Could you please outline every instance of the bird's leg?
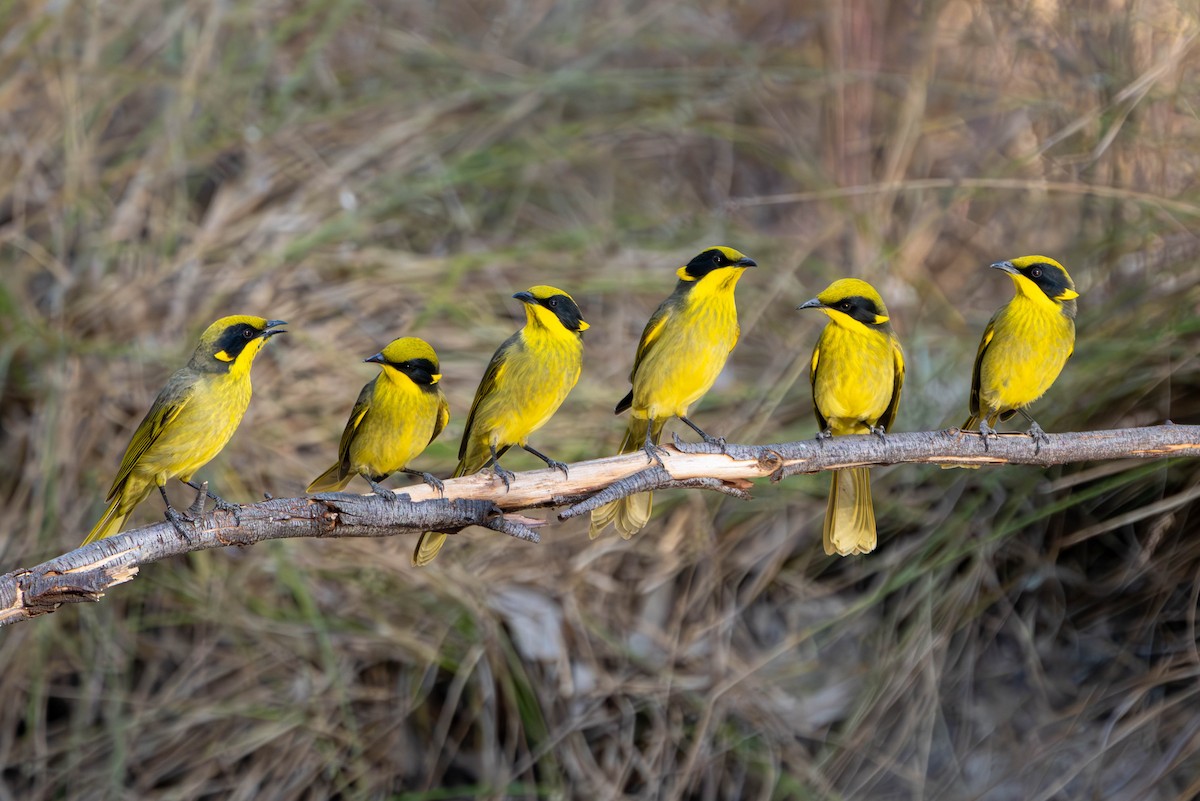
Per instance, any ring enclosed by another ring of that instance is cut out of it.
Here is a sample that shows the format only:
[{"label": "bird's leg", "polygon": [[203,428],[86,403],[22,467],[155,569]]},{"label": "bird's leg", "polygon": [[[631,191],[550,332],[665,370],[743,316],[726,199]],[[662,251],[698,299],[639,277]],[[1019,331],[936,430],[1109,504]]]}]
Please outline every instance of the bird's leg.
[{"label": "bird's leg", "polygon": [[383,500],[391,503],[397,499],[396,493],[384,485],[378,482],[366,474],[362,474],[362,476],[372,488],[373,492]]},{"label": "bird's leg", "polygon": [[665,465],[663,462],[660,454],[666,452],[665,450],[654,443],[652,437],[653,421],[648,421],[644,442],[643,449],[651,463],[657,463],[658,466],[665,469]]},{"label": "bird's leg", "polygon": [[526,444],[521,446],[523,449],[545,462],[550,469],[561,471],[565,477],[569,478],[568,471],[568,466],[564,463],[550,458],[530,446]]},{"label": "bird's leg", "polygon": [[444,483],[435,476],[427,472],[412,470],[407,468],[403,468],[399,471],[405,474],[421,478],[423,482],[440,494],[444,495]]},{"label": "bird's leg", "polygon": [[886,429],[882,426],[868,425],[869,431],[872,434],[880,438],[881,441],[886,442],[887,440],[887,436]]},{"label": "bird's leg", "polygon": [[214,501],[215,508],[221,511],[236,513],[240,507],[236,504],[228,502],[208,489],[206,484],[199,484],[190,480],[183,482],[193,489],[205,493],[208,498]]},{"label": "bird's leg", "polygon": [[503,468],[498,461],[498,456],[495,445],[489,445],[491,453],[491,458],[489,462],[494,474],[504,483],[507,492],[510,488],[511,479],[515,477],[514,473]]},{"label": "bird's leg", "polygon": [[705,443],[715,445],[721,448],[724,453],[727,441],[722,437],[714,437],[706,433],[687,417],[682,415],[678,418],[696,432],[702,439]]},{"label": "bird's leg", "polygon": [[988,437],[998,437],[999,433],[998,431],[990,426],[985,418],[981,417],[980,420],[979,430],[982,440],[985,452],[989,450],[988,441]]},{"label": "bird's leg", "polygon": [[1035,445],[1035,454],[1039,453],[1041,445],[1050,441],[1049,437],[1032,417],[1023,409],[1016,410],[1030,423],[1030,427],[1027,433],[1033,440]]},{"label": "bird's leg", "polygon": [[164,514],[166,518],[185,541],[191,541],[191,536],[184,527],[185,523],[192,523],[193,521],[172,506],[163,486],[159,486],[158,488],[166,506]]}]

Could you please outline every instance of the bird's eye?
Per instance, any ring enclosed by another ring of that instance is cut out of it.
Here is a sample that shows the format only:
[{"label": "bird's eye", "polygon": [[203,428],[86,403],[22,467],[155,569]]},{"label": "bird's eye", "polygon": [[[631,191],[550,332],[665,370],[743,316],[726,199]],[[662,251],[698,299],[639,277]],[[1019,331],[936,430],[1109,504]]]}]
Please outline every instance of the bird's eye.
[{"label": "bird's eye", "polygon": [[1030,271],[1030,278],[1037,279],[1042,277],[1043,272],[1040,267],[1034,266]]},{"label": "bird's eye", "polygon": [[243,330],[243,335],[247,340],[252,339],[255,333],[252,328],[247,328]]},{"label": "bird's eye", "polygon": [[838,304],[838,308],[844,311],[850,311],[853,305],[848,301],[844,301]]},{"label": "bird's eye", "polygon": [[714,254],[713,260],[716,265],[720,266],[724,261],[724,257],[722,253],[718,252]]},{"label": "bird's eye", "polygon": [[548,304],[550,308],[557,308],[558,304],[558,300],[557,296],[549,299]]}]

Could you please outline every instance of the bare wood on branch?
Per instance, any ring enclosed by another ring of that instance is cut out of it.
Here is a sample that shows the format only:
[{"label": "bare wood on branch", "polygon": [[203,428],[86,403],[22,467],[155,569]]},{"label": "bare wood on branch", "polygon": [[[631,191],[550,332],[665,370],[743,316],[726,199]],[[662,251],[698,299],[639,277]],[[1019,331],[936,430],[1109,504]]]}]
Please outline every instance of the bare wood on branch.
[{"label": "bare wood on branch", "polygon": [[1004,434],[984,441],[977,433],[957,430],[890,434],[886,437],[859,436],[758,445],[684,444],[664,448],[661,466],[650,462],[643,452],[577,463],[569,466],[569,478],[552,469],[517,473],[508,489],[489,471],[445,481],[446,499],[424,484],[400,488],[396,499],[341,493],[269,500],[230,511],[197,514],[187,539],[165,522],[121,533],[35,566],[0,575],[0,627],[52,611],[65,603],[99,600],[107,589],[133,579],[141,565],[193,551],[293,537],[380,537],[434,530],[456,532],[475,524],[535,543],[541,521],[518,514],[539,507],[568,507],[559,514],[561,520],[581,515],[604,503],[639,492],[673,488],[702,488],[748,499],[751,479],[769,477],[773,482],[792,475],[849,467],[917,463],[973,466],[1015,464],[1042,466],[1093,460],[1200,456],[1200,426],[1165,425],[1151,427],[1056,434],[1038,446],[1025,434]]}]

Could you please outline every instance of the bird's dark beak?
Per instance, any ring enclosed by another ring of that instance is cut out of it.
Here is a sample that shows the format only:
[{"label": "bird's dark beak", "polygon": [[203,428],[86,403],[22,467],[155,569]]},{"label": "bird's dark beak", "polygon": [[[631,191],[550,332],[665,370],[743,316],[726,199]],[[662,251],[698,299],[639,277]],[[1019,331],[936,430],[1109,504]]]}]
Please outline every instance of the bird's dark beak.
[{"label": "bird's dark beak", "polygon": [[1020,272],[1010,261],[1003,261],[999,262],[993,263],[989,267],[996,269],[1012,274],[1020,274]]},{"label": "bird's dark beak", "polygon": [[364,363],[372,363],[385,364],[386,360],[381,351],[380,352],[364,360]]},{"label": "bird's dark beak", "polygon": [[528,291],[526,291],[515,293],[512,297],[521,301],[527,304],[535,304],[539,301]]},{"label": "bird's dark beak", "polygon": [[288,332],[284,329],[271,330],[279,326],[287,325],[286,321],[278,320],[267,320],[266,327],[260,335],[262,338],[267,339],[275,335]]},{"label": "bird's dark beak", "polygon": [[744,256],[735,262],[735,266],[744,267],[753,267],[758,266],[756,262],[752,259]]},{"label": "bird's dark beak", "polygon": [[814,308],[820,308],[825,305],[818,298],[814,298],[795,308],[799,310]]}]

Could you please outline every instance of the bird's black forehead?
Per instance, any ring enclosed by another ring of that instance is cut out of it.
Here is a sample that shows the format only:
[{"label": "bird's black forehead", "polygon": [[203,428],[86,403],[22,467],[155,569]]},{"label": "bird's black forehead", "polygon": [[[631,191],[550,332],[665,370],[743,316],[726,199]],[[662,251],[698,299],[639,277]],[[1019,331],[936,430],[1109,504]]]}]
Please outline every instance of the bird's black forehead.
[{"label": "bird's black forehead", "polygon": [[733,263],[723,252],[715,248],[711,248],[695,256],[685,267],[686,272],[691,276],[699,278],[714,270],[722,267],[729,266]]}]

